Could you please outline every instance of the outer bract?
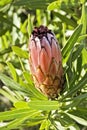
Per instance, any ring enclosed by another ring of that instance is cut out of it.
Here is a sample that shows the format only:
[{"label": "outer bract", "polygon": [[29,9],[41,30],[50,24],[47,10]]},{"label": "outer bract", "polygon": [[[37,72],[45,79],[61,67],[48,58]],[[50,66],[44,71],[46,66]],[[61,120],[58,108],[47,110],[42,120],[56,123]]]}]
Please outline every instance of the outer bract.
[{"label": "outer bract", "polygon": [[58,95],[63,86],[63,75],[62,60],[60,48],[54,34],[53,34],[51,30],[50,31],[47,27],[41,26],[39,27],[35,27],[30,38],[29,44],[30,58],[29,57],[30,70],[32,74],[35,85],[35,87],[50,98],[56,98]]}]

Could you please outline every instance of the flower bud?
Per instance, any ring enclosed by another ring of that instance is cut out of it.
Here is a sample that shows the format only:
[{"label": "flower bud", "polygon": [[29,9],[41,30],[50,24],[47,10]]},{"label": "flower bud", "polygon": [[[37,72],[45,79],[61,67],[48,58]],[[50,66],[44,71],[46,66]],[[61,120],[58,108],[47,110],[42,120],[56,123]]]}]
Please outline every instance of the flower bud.
[{"label": "flower bud", "polygon": [[44,94],[50,98],[54,98],[58,96],[59,93],[63,86],[63,73],[62,60],[60,48],[53,32],[46,27],[42,26],[38,27],[35,27],[30,38],[29,44],[30,58],[29,57],[30,70],[34,81],[35,87],[39,90]]}]

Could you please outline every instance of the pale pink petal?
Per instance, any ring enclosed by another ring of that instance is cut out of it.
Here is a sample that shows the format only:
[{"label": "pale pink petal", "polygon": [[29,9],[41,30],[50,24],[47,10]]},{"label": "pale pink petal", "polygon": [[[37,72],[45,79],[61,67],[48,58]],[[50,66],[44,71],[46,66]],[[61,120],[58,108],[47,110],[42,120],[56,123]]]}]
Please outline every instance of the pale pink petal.
[{"label": "pale pink petal", "polygon": [[35,74],[35,69],[33,65],[32,64],[31,58],[29,58],[30,72],[33,74]]},{"label": "pale pink petal", "polygon": [[41,43],[39,38],[37,36],[35,39],[36,45],[37,57],[36,58],[39,66],[39,56],[41,49]]},{"label": "pale pink petal", "polygon": [[38,65],[38,59],[36,58],[38,55],[37,48],[36,47],[36,43],[32,40],[30,44],[33,46],[30,46],[30,51],[31,61],[34,68],[35,70]]},{"label": "pale pink petal", "polygon": [[51,47],[49,42],[46,37],[43,37],[41,43],[41,47],[42,45],[45,49],[47,53],[49,60],[50,63],[51,61],[52,55],[51,51]]},{"label": "pale pink petal", "polygon": [[41,45],[40,40],[37,36],[35,39],[37,50],[40,51],[41,49]]},{"label": "pale pink petal", "polygon": [[47,53],[45,49],[46,48],[42,48],[40,54],[40,65],[42,70],[46,75],[48,73],[49,65],[50,65],[49,62],[49,58]]},{"label": "pale pink petal", "polygon": [[55,40],[53,38],[52,41],[52,57],[56,59],[56,60],[58,64],[60,60],[61,62],[61,54],[60,49],[59,49],[57,44]]}]

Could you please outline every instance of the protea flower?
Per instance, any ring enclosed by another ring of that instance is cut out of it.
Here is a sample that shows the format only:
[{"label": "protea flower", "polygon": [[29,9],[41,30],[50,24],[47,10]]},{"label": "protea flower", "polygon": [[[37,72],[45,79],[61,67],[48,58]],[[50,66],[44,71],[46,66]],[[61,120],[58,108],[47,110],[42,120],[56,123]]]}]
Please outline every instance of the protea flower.
[{"label": "protea flower", "polygon": [[58,93],[59,93],[63,86],[63,75],[62,60],[60,48],[53,32],[46,27],[42,26],[38,27],[35,27],[30,38],[29,46],[30,56],[29,60],[30,66],[30,70],[32,74],[35,85],[35,87],[50,98],[54,98],[57,97]]}]

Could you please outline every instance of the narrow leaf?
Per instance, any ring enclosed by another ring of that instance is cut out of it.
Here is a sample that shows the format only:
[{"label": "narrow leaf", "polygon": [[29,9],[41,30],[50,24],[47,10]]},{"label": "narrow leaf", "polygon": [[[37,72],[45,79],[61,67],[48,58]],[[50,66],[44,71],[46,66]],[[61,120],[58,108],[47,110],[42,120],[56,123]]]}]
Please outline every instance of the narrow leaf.
[{"label": "narrow leaf", "polygon": [[55,1],[50,4],[49,5],[47,8],[48,10],[52,10],[57,9],[61,7],[62,0],[57,0],[59,1]]},{"label": "narrow leaf", "polygon": [[68,40],[62,51],[63,57],[67,57],[66,56],[71,50],[76,42],[77,41],[82,29],[82,24],[81,24],[78,26],[77,27],[71,36]]},{"label": "narrow leaf", "polygon": [[32,110],[28,108],[23,108],[25,109],[21,108],[19,109],[18,109],[10,111],[0,112],[0,121],[9,120],[16,119],[17,118],[21,118],[25,116],[30,115],[30,116],[35,112],[37,111],[33,110]]},{"label": "narrow leaf", "polygon": [[48,111],[52,110],[56,110],[62,105],[57,101],[51,101],[47,100],[49,101],[43,101],[45,100],[42,101],[38,100],[36,101],[30,101],[29,103],[29,107],[37,110],[48,110]]},{"label": "narrow leaf", "polygon": [[20,57],[28,59],[28,53],[17,46],[13,46],[12,49],[15,53],[17,55]]},{"label": "narrow leaf", "polygon": [[87,126],[87,120],[84,119],[71,114],[67,113],[66,114],[78,123],[82,125]]},{"label": "narrow leaf", "polygon": [[11,72],[12,76],[15,81],[17,81],[17,74],[15,69],[13,65],[9,62],[7,62],[7,64]]},{"label": "narrow leaf", "polygon": [[61,20],[62,20],[63,23],[66,23],[66,25],[69,25],[75,28],[77,25],[75,22],[76,21],[74,21],[66,16],[67,15],[64,15],[58,12],[54,12],[55,16],[59,18]]},{"label": "narrow leaf", "polygon": [[30,38],[30,35],[32,31],[32,26],[31,17],[29,13],[28,18],[28,34]]},{"label": "narrow leaf", "polygon": [[83,23],[82,34],[86,34],[86,27],[87,23],[86,16],[87,18],[86,13],[86,8],[85,4],[82,4],[82,12],[81,21],[82,25]]},{"label": "narrow leaf", "polygon": [[64,99],[69,96],[76,94],[78,90],[84,87],[87,83],[87,72],[83,77],[77,84],[72,87],[66,95],[64,95],[63,99]]},{"label": "narrow leaf", "polygon": [[76,60],[77,58],[81,53],[84,46],[83,44],[80,44],[76,50],[77,51],[73,52],[72,57],[72,62]]},{"label": "narrow leaf", "polygon": [[11,95],[13,94],[9,92],[6,92],[6,90],[0,89],[0,94],[1,94],[7,98],[12,102],[17,102],[18,101],[15,96]]},{"label": "narrow leaf", "polygon": [[[46,9],[46,8],[49,4],[50,3],[54,1],[55,0],[49,0],[51,1],[47,0],[42,1],[44,0],[36,0],[38,1],[34,0],[25,0],[27,1],[23,0],[17,0],[19,1],[14,1],[14,5],[17,6],[26,6],[31,9],[31,8],[34,9]],[[39,3],[39,4],[38,5],[38,3]]]},{"label": "narrow leaf", "polygon": [[12,90],[16,90],[19,91],[17,90],[22,91],[27,93],[28,91],[24,89],[26,88],[22,86],[15,81],[13,80],[9,77],[1,73],[0,74],[0,78],[3,83],[7,86],[9,86]]},{"label": "narrow leaf", "polygon": [[23,108],[21,109],[25,108],[29,108],[28,103],[29,102],[19,101],[14,103],[15,108],[19,108],[17,109],[21,108],[19,109]]},{"label": "narrow leaf", "polygon": [[20,126],[18,125],[21,125],[24,121],[33,116],[37,114],[38,116],[39,112],[32,111],[29,113],[26,114],[28,115],[24,114],[23,113],[23,117],[20,117],[18,120],[17,118],[14,120],[10,122],[4,127],[3,128],[2,126],[3,130],[6,130],[16,128]]},{"label": "narrow leaf", "polygon": [[36,98],[40,100],[44,99],[42,100],[47,100],[47,97],[37,90],[34,85],[30,85],[26,88],[29,88],[27,89],[33,93],[33,98]]}]

